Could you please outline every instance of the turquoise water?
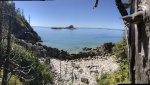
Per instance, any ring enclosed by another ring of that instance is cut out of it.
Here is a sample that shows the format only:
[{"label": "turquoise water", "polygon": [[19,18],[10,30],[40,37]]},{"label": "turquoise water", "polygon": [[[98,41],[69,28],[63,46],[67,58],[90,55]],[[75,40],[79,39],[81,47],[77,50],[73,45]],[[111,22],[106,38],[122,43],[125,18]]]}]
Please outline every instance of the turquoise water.
[{"label": "turquoise water", "polygon": [[95,47],[106,42],[116,42],[120,40],[123,35],[123,31],[121,30],[110,30],[106,29],[90,28],[78,28],[75,30],[70,30],[66,29],[58,30],[51,29],[50,27],[34,27],[36,26],[33,27],[34,29],[39,35],[42,39],[43,40],[43,44],[49,46],[56,48],[62,49],[66,51],[73,52],[77,52],[82,51],[82,48],[85,47]]}]

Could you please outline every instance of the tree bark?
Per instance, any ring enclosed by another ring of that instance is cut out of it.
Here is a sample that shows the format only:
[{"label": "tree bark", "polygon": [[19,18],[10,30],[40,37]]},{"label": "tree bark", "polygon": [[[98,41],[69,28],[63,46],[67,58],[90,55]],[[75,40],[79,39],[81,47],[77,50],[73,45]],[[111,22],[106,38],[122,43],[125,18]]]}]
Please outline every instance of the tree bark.
[{"label": "tree bark", "polygon": [[[131,25],[129,26],[128,41],[128,53],[129,67],[130,79],[131,83],[132,83],[150,84],[150,0],[132,0],[131,2],[130,15],[124,17],[123,19],[128,21],[127,22]],[[135,22],[138,20],[140,20],[140,22]],[[141,18],[139,19],[135,20],[137,19],[135,18]],[[136,17],[137,16],[139,17]],[[134,23],[131,23],[132,22]]]},{"label": "tree bark", "polygon": [[[0,1],[0,59],[2,60],[2,30],[3,26],[2,28],[3,18],[3,9],[4,5],[3,1]],[[0,69],[2,65],[2,61],[1,61],[0,62]]]},{"label": "tree bark", "polygon": [[8,72],[9,74],[8,70],[9,66],[8,68],[9,64],[10,57],[11,45],[11,41],[12,27],[12,23],[14,18],[14,14],[15,8],[14,4],[10,4],[12,5],[10,10],[10,14],[8,14],[6,15],[10,18],[8,18],[9,20],[8,25],[9,27],[7,37],[7,47],[6,54],[3,67],[3,72],[2,85],[7,85],[8,81]]},{"label": "tree bark", "polygon": [[11,34],[12,28],[11,23],[12,25],[11,20],[12,22],[12,17],[10,15],[9,18],[10,16],[9,21],[9,28],[8,32],[7,45],[7,54],[3,68],[4,68],[3,71],[4,69],[3,74],[2,85],[7,85],[7,82],[8,78],[7,80],[8,76],[8,68],[10,56],[11,42]]}]

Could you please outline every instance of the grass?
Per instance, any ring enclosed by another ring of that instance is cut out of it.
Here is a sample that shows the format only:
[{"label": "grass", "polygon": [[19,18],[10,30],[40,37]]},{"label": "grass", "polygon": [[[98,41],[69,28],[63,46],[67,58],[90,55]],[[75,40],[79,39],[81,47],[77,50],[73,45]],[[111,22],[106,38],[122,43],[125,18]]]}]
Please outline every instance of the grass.
[{"label": "grass", "polygon": [[[11,78],[10,78],[10,74],[7,74],[9,75],[7,76],[11,79],[9,80],[8,85],[22,85],[21,81],[20,80],[16,75],[12,75]],[[0,71],[1,72],[0,79],[0,85],[2,82],[3,70],[1,68]]]}]

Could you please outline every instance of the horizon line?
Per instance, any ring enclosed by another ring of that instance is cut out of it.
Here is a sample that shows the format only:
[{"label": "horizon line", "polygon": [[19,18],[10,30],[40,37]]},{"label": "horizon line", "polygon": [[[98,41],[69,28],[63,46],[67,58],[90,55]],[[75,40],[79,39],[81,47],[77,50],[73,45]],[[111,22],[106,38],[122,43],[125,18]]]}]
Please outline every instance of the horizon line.
[{"label": "horizon line", "polygon": [[[102,29],[111,29],[122,30],[126,30],[124,29],[112,28],[100,27],[75,27],[78,28],[89,28],[93,29],[91,28]],[[31,26],[34,27],[66,27],[64,26]]]}]

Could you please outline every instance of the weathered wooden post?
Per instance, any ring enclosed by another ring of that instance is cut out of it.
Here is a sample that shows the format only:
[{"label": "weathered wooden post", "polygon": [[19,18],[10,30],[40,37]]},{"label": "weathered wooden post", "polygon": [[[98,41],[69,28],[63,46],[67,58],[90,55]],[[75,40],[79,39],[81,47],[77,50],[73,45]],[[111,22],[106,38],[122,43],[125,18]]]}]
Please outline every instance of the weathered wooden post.
[{"label": "weathered wooden post", "polygon": [[[128,36],[128,55],[129,63],[130,75],[130,79],[131,83],[139,83],[150,84],[150,51],[150,0],[131,0],[131,2],[130,15],[124,16],[123,14],[123,20],[125,20],[127,25],[128,23],[129,25],[129,33],[127,34]],[[120,0],[115,0],[118,1],[122,1]],[[118,7],[119,9],[119,6]]]},{"label": "weathered wooden post", "polygon": [[[128,52],[129,68],[129,74],[131,83],[137,83],[150,84],[150,0],[130,0],[131,7],[130,8],[130,14],[129,16],[121,0],[115,0],[116,2],[117,7],[119,11],[122,16],[122,18],[126,26],[126,36]],[[97,7],[98,1],[99,0],[96,0],[94,7]]]}]

